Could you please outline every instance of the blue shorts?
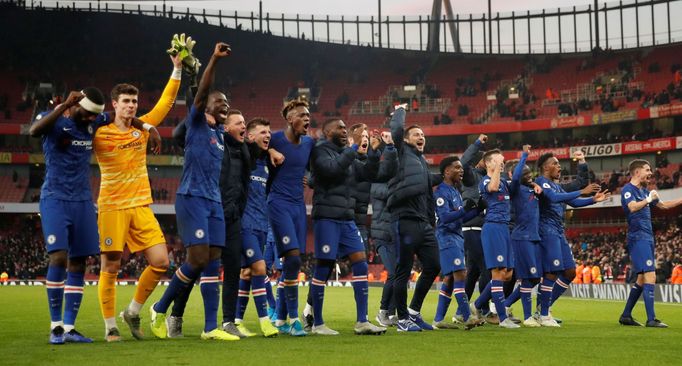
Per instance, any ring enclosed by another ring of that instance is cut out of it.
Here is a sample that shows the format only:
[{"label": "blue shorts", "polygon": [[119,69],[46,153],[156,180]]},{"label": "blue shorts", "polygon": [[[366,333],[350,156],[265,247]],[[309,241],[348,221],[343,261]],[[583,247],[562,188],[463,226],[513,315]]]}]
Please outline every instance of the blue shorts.
[{"label": "blue shorts", "polygon": [[446,247],[441,247],[439,251],[440,262],[441,270],[441,274],[445,276],[453,273],[459,271],[466,270],[466,265],[463,245],[463,241],[460,245],[453,245]]},{"label": "blue shorts", "polygon": [[516,278],[521,279],[533,279],[542,277],[542,269],[541,265],[542,261],[540,246],[540,241],[516,240],[512,239],[512,246],[515,258],[515,269]]},{"label": "blue shorts", "polygon": [[264,260],[263,252],[264,250],[267,238],[267,232],[243,228],[241,231],[242,240],[241,261],[241,267],[244,268],[251,266],[253,263]]},{"label": "blue shorts", "polygon": [[482,229],[481,238],[485,261],[487,269],[502,268],[514,268],[514,256],[511,244],[509,225],[500,223],[485,223]]},{"label": "blue shorts", "polygon": [[364,252],[365,248],[358,228],[353,220],[344,221],[325,219],[318,219],[313,222],[314,229],[315,245],[314,257],[318,259],[336,260],[338,258],[342,258],[350,254],[358,252]]},{"label": "blue shorts", "polygon": [[541,249],[542,264],[542,268],[545,273],[549,273],[560,272],[568,269],[572,269],[576,267],[572,251],[563,233],[552,229],[546,230],[541,229],[540,232],[541,241],[540,245]]},{"label": "blue shorts", "polygon": [[356,223],[359,233],[360,231],[361,238],[365,247],[368,245],[368,231],[366,225],[357,225],[357,223]]},{"label": "blue shorts", "polygon": [[640,273],[653,272],[655,271],[654,248],[654,242],[650,240],[632,240],[628,239],[627,244],[628,251],[631,259],[632,273],[638,274]]},{"label": "blue shorts", "polygon": [[67,201],[48,198],[40,199],[39,205],[41,215],[42,229],[45,240],[45,246],[48,253],[63,250],[67,251],[69,258],[74,258],[100,254],[97,220],[97,214],[92,200],[82,201]]},{"label": "blue shorts", "polygon": [[306,248],[306,239],[307,231],[306,224],[306,208],[304,203],[292,204],[291,202],[270,200],[268,203],[268,217],[273,231],[278,257],[282,257],[286,253],[292,250],[298,249],[304,255]]},{"label": "blue shorts", "polygon": [[209,244],[210,246],[221,247],[225,247],[225,224],[224,215],[221,203],[210,200],[206,198],[177,194],[175,206],[179,234],[185,247],[201,244]]},{"label": "blue shorts", "polygon": [[276,262],[280,261],[275,253],[276,251],[274,242],[274,238],[271,230],[269,230],[267,234],[265,247],[263,251],[263,256],[266,263],[266,269],[269,271],[275,263]]}]

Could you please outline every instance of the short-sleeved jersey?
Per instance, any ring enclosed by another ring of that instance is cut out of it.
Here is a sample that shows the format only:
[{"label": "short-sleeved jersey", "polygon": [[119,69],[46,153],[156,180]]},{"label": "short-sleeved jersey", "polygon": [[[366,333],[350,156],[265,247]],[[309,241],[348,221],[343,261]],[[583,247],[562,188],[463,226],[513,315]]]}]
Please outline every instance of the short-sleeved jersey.
[{"label": "short-sleeved jersey", "polygon": [[[97,129],[93,140],[95,155],[99,164],[101,176],[100,191],[98,201],[98,208],[100,212],[117,210],[148,205],[152,203],[151,192],[147,170],[146,155],[148,132],[131,128],[126,131],[122,131],[113,123],[112,123]],[[138,119],[155,126],[161,123],[174,103],[181,81],[171,78],[165,88],[161,97],[155,106],[150,112]]]},{"label": "short-sleeved jersey", "polygon": [[267,207],[264,203],[266,202],[266,185],[268,177],[268,168],[265,158],[256,159],[256,168],[251,173],[250,178],[250,182],[245,210],[241,221],[242,227],[259,231],[267,231],[268,226]]},{"label": "short-sleeved jersey", "polygon": [[186,129],[183,174],[177,192],[179,194],[205,198],[220,203],[221,199],[219,184],[222,163],[225,147],[223,125],[212,127],[208,125],[204,111],[198,111],[193,105],[190,109],[189,116],[186,120]]},{"label": "short-sleeved jersey", "polygon": [[[42,144],[45,157],[46,171],[45,179],[41,189],[41,198],[50,198],[68,201],[82,201],[93,200],[90,185],[90,161],[92,154],[94,129],[96,124],[79,125],[70,118],[60,115],[51,130],[42,136]],[[46,116],[49,112],[38,114],[36,122]],[[103,116],[100,120],[104,123],[108,122],[107,118]]]},{"label": "short-sleeved jersey", "polygon": [[621,190],[621,203],[627,217],[628,229],[627,238],[630,240],[654,240],[654,236],[652,227],[651,218],[650,206],[655,206],[659,201],[654,199],[650,204],[635,212],[631,212],[628,207],[629,202],[638,202],[646,199],[650,192],[644,187],[638,187],[628,182]]},{"label": "short-sleeved jersey", "polygon": [[498,191],[494,192],[489,192],[487,187],[491,179],[486,174],[479,185],[479,191],[487,206],[485,217],[485,222],[502,223],[506,224],[510,223],[511,209],[509,187],[507,181],[501,178]]},{"label": "short-sleeved jersey", "polygon": [[524,185],[520,185],[517,191],[512,193],[512,203],[515,215],[514,226],[510,237],[515,240],[519,240],[536,241],[540,240],[539,231],[540,214],[539,207],[539,201],[532,188]]},{"label": "short-sleeved jersey", "polygon": [[284,155],[285,159],[283,164],[275,168],[271,171],[270,184],[268,195],[268,201],[285,201],[300,204],[304,203],[304,195],[303,180],[315,140],[308,136],[302,136],[298,145],[291,143],[287,138],[283,130],[273,133],[269,146]]},{"label": "short-sleeved jersey", "polygon": [[442,218],[454,211],[464,210],[462,197],[459,191],[454,187],[443,182],[438,185],[434,193],[435,204],[436,202],[435,208],[437,220],[436,232],[437,236],[446,235],[454,235],[459,237],[464,240],[462,229],[462,218],[447,223]]}]

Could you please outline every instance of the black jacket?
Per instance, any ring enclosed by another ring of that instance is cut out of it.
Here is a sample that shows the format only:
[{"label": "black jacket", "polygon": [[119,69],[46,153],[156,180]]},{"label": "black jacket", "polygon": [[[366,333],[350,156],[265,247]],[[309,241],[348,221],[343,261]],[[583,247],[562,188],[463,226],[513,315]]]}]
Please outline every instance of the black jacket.
[{"label": "black jacket", "polygon": [[372,183],[370,193],[372,209],[372,219],[370,231],[370,237],[378,241],[391,243],[393,239],[391,223],[391,216],[386,206],[386,202],[388,198],[388,187],[387,183]]},{"label": "black jacket", "polygon": [[346,221],[354,220],[355,206],[355,199],[354,194],[357,181],[370,181],[376,177],[379,164],[379,156],[377,152],[369,150],[367,164],[356,159],[357,152],[349,147],[344,148],[336,145],[332,142],[327,140],[320,140],[312,150],[311,159],[311,170],[314,187],[312,219],[330,219]]},{"label": "black jacket", "polygon": [[[355,201],[355,216],[354,220],[358,226],[367,224],[367,217],[368,207],[370,199],[370,191],[372,183],[369,181],[358,181],[356,184],[354,193]],[[363,154],[358,154],[357,158],[360,162],[365,163],[368,159],[367,155]]]},{"label": "black jacket", "polygon": [[396,176],[388,182],[389,195],[387,203],[387,207],[394,221],[401,218],[410,218],[435,224],[435,207],[433,198],[432,187],[443,181],[441,175],[431,174],[422,153],[414,147],[407,144],[403,141],[404,134],[405,110],[400,108],[395,111],[390,123],[392,137],[398,152],[398,170]]},{"label": "black jacket", "polygon": [[[467,148],[463,154],[461,160],[464,172],[462,178],[462,197],[463,201],[471,200],[478,203],[480,198],[479,183],[486,174],[486,170],[480,170],[475,167],[480,160],[481,156],[480,151],[483,144],[478,140],[477,140]],[[479,210],[482,212],[479,215],[468,221],[463,224],[464,227],[482,227],[484,221],[483,210]]]}]

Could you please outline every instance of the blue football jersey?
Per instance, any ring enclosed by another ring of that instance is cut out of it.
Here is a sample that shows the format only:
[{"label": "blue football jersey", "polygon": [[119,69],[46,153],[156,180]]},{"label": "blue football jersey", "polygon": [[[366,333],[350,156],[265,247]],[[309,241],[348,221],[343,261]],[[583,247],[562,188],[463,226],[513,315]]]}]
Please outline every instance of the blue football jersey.
[{"label": "blue football jersey", "polygon": [[270,142],[270,147],[285,155],[284,164],[272,169],[270,179],[270,185],[268,195],[268,201],[285,201],[299,204],[303,203],[304,199],[303,177],[308,166],[311,153],[315,140],[308,136],[302,136],[298,145],[290,143],[285,135],[284,131],[278,131],[273,134]]},{"label": "blue football jersey", "polygon": [[[44,182],[41,188],[41,198],[50,198],[68,201],[79,201],[92,200],[92,196],[90,184],[90,162],[92,154],[95,123],[90,123],[86,125],[78,124],[69,118],[60,115],[51,130],[42,137],[42,145],[45,157],[46,171]],[[108,115],[102,114],[98,120],[108,124]],[[46,116],[49,112],[38,114],[36,121]]]},{"label": "blue football jersey", "polygon": [[442,181],[437,187],[434,193],[434,197],[436,205],[435,209],[437,222],[436,231],[437,236],[454,235],[460,237],[463,241],[462,224],[462,219],[465,215],[462,197],[459,191],[454,187]]},{"label": "blue football jersey", "polygon": [[652,227],[650,206],[654,206],[658,203],[658,199],[653,201],[636,212],[631,212],[628,207],[629,202],[638,202],[646,199],[650,192],[645,187],[638,187],[628,182],[621,190],[621,204],[627,216],[628,228],[627,238],[630,240],[654,240],[654,236]]},{"label": "blue football jersey", "polygon": [[209,126],[203,111],[197,111],[193,105],[186,123],[187,130],[185,140],[185,147],[183,173],[177,193],[190,196],[201,197],[217,202],[222,202],[219,188],[219,180],[224,152],[224,146],[223,125],[217,125],[213,127]]},{"label": "blue football jersey", "polygon": [[540,218],[539,201],[532,187],[529,187],[520,183],[524,168],[528,155],[527,153],[523,153],[521,158],[513,173],[512,182],[510,186],[512,203],[512,207],[515,213],[514,220],[514,227],[512,231],[511,238],[517,240],[540,241],[539,230],[539,222]]},{"label": "blue football jersey", "polygon": [[491,179],[490,177],[486,175],[482,179],[481,183],[479,185],[479,192],[487,204],[487,208],[485,216],[485,222],[503,223],[507,224],[510,222],[511,208],[509,186],[505,179],[501,179],[498,191],[496,192],[488,192],[487,186]]},{"label": "blue football jersey", "polygon": [[260,231],[267,231],[268,225],[266,198],[266,185],[268,177],[268,167],[265,158],[256,159],[256,168],[251,173],[246,205],[242,219],[242,227]]}]

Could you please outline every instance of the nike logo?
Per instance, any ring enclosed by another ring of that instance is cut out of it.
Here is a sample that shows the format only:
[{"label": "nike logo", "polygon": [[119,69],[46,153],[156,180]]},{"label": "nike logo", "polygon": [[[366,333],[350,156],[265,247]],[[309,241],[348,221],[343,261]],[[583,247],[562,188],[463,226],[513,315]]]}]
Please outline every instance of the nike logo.
[{"label": "nike logo", "polygon": [[69,131],[72,129],[70,128],[63,128],[63,131]]}]

